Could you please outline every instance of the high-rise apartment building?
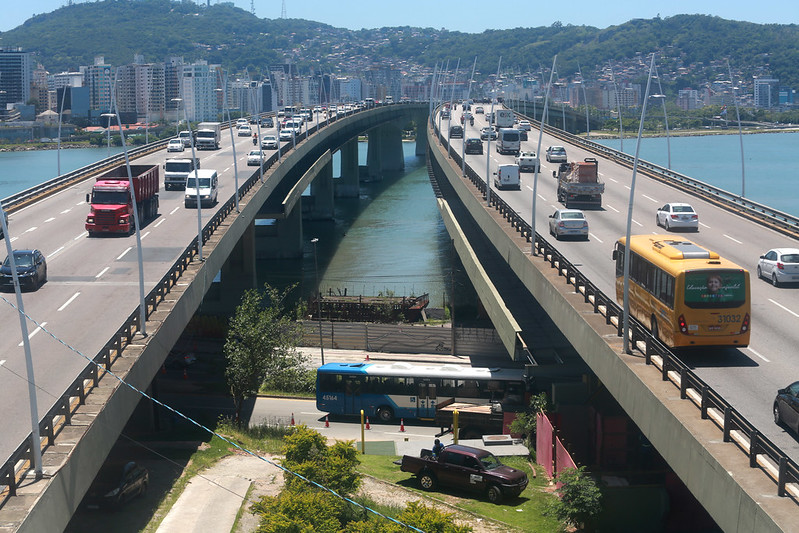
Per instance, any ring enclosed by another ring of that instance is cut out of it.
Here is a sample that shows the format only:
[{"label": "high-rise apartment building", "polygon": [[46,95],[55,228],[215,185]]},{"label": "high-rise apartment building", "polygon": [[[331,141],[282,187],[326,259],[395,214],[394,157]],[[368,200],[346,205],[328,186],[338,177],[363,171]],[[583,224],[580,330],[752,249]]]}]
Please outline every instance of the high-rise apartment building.
[{"label": "high-rise apartment building", "polygon": [[0,108],[4,111],[9,103],[20,103],[25,104],[31,97],[34,65],[31,52],[23,52],[21,48],[0,48]]},{"label": "high-rise apartment building", "polygon": [[779,102],[779,80],[774,78],[766,77],[754,77],[754,104],[756,107],[769,108],[777,106]]},{"label": "high-rise apartment building", "polygon": [[182,69],[181,94],[182,100],[181,104],[186,116],[191,121],[209,121],[216,120],[221,110],[219,104],[220,100],[216,92],[216,88],[220,87],[219,65],[209,65],[206,61],[202,60],[191,64],[183,64]]}]

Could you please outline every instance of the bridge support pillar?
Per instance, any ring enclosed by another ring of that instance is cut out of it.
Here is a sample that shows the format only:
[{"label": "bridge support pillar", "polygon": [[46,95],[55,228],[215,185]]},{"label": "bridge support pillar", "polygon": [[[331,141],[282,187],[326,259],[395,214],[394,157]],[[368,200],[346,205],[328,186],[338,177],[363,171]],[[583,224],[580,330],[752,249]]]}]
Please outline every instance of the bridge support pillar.
[{"label": "bridge support pillar", "polygon": [[235,309],[240,302],[240,296],[246,289],[257,288],[256,266],[255,226],[252,222],[244,232],[223,265],[220,273],[219,304],[223,309]]},{"label": "bridge support pillar", "polygon": [[278,218],[256,218],[255,231],[255,254],[257,259],[278,259],[301,258],[303,253],[302,242],[302,209],[301,202],[297,202],[294,207],[286,216]]},{"label": "bridge support pillar", "polygon": [[313,199],[313,207],[306,217],[312,220],[328,220],[333,218],[334,200],[333,169],[332,162],[332,157],[311,183],[310,193]]},{"label": "bridge support pillar", "polygon": [[357,198],[359,194],[359,170],[358,147],[358,138],[353,138],[342,146],[340,150],[341,160],[341,175],[337,182],[335,190],[335,196],[343,198]]},{"label": "bridge support pillar", "polygon": [[402,148],[402,133],[401,128],[397,123],[391,122],[369,130],[369,136],[367,158],[368,175],[370,179],[382,179],[383,171],[398,171],[404,169],[404,156]]},{"label": "bridge support pillar", "polygon": [[428,146],[426,131],[428,120],[428,115],[419,115],[413,118],[416,125],[417,131],[416,130],[415,153],[416,156],[425,156],[427,152]]}]

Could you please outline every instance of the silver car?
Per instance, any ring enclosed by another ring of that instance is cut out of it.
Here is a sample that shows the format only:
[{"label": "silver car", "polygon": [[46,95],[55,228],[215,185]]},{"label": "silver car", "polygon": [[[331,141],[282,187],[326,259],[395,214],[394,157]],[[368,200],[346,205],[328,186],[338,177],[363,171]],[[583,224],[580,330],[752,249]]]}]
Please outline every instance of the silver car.
[{"label": "silver car", "polygon": [[665,227],[666,231],[675,228],[681,228],[692,229],[697,232],[699,228],[698,216],[693,207],[686,203],[669,203],[658,209],[656,216],[656,225]]},{"label": "silver car", "polygon": [[759,257],[757,269],[758,278],[764,278],[770,281],[775,287],[779,287],[781,284],[791,282],[799,282],[799,249],[793,248],[778,248],[770,250]]},{"label": "silver car", "polygon": [[549,216],[549,231],[558,241],[563,236],[573,236],[582,238],[588,241],[589,233],[589,226],[584,214],[581,210],[575,209],[559,209]]}]

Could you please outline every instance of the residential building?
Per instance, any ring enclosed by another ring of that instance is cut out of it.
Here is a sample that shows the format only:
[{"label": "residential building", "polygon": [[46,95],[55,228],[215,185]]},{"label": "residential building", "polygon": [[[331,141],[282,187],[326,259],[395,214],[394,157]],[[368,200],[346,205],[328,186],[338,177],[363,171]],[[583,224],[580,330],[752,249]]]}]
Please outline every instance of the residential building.
[{"label": "residential building", "polygon": [[754,86],[754,103],[755,107],[765,108],[769,108],[777,106],[779,102],[779,80],[771,77],[756,77],[753,78]]},{"label": "residential building", "polygon": [[23,52],[21,48],[6,48],[0,47],[0,110],[6,110],[8,104],[15,103],[26,104],[30,98],[33,82],[33,74],[34,66],[31,52]]}]

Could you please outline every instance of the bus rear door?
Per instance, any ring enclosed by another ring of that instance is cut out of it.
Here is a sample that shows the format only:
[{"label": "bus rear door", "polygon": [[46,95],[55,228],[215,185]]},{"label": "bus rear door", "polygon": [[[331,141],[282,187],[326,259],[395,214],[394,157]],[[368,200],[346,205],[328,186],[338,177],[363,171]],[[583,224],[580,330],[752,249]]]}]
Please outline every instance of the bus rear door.
[{"label": "bus rear door", "polygon": [[436,384],[431,382],[422,382],[418,384],[417,413],[417,418],[434,418],[436,409],[437,397]]}]

